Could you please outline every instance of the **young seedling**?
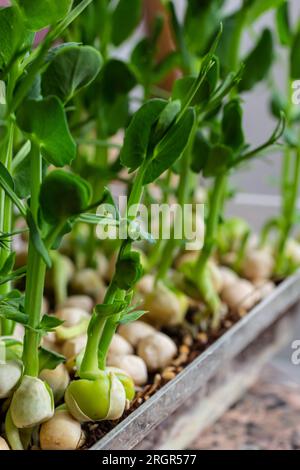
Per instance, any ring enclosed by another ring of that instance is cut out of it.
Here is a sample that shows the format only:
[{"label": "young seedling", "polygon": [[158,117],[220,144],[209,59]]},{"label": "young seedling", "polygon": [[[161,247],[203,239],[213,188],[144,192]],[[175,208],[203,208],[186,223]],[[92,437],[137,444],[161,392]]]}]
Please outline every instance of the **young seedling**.
[{"label": "young seedling", "polygon": [[[56,49],[47,57],[50,45],[91,1],[83,0],[71,11],[72,1],[52,2],[49,10],[49,1],[43,0],[37,5],[33,2],[14,2],[14,6],[0,10],[1,34],[5,40],[1,58],[1,69],[7,90],[5,97],[3,118],[8,133],[4,145],[6,158],[0,162],[0,175],[1,195],[5,210],[5,220],[9,220],[3,227],[10,237],[11,232],[11,202],[15,205],[28,224],[29,232],[29,246],[24,304],[19,293],[13,292],[1,297],[6,320],[15,320],[26,326],[22,357],[23,371],[21,380],[13,396],[7,418],[7,434],[12,447],[19,446],[18,429],[31,428],[52,416],[55,408],[52,393],[47,384],[38,378],[41,367],[52,369],[65,359],[61,356],[39,348],[42,336],[62,323],[56,318],[41,314],[46,267],[51,267],[49,251],[58,246],[60,238],[69,230],[69,220],[88,209],[91,197],[91,188],[82,178],[63,170],[52,171],[45,176],[46,168],[50,165],[57,167],[69,165],[76,155],[76,146],[69,130],[64,105],[83,87],[97,76],[101,63],[98,52],[75,45],[70,52],[69,68],[56,68],[58,82],[54,78],[53,63],[56,58]],[[21,195],[11,174],[13,153],[13,136],[18,128],[23,137],[30,142],[29,151],[23,154],[14,167],[14,176],[18,174],[21,164],[27,180]],[[34,32],[50,24],[53,26],[39,46],[33,50]],[[77,69],[78,60],[85,64],[85,70]],[[8,259],[5,253],[4,268],[8,271]],[[11,279],[16,278],[19,273],[11,272]],[[19,38],[13,37],[17,28]],[[39,73],[43,74],[39,83]],[[28,204],[20,200],[27,199]]]},{"label": "young seedling", "polygon": [[281,112],[285,112],[287,124],[284,136],[284,142],[285,146],[282,165],[281,188],[282,207],[280,216],[267,223],[262,235],[262,243],[264,244],[268,239],[269,232],[275,228],[278,234],[278,239],[275,245],[275,264],[274,273],[276,277],[281,278],[293,272],[297,267],[297,261],[293,259],[293,255],[289,256],[288,250],[289,238],[290,237],[297,218],[297,198],[299,193],[300,173],[299,128],[299,112],[293,102],[293,82],[299,79],[300,75],[300,65],[298,57],[298,51],[300,36],[300,27],[292,28],[290,20],[289,4],[286,2],[277,9],[277,32],[281,45],[289,52],[289,71],[287,79],[287,88],[286,95],[274,90],[271,106],[273,115],[277,116]]},{"label": "young seedling", "polygon": [[[133,385],[129,379],[106,368],[106,361],[108,350],[117,326],[120,322],[125,323],[136,319],[145,312],[135,312],[129,307],[132,297],[132,291],[135,285],[142,275],[142,269],[139,253],[132,250],[132,239],[123,240],[118,256],[115,273],[106,293],[104,304],[96,307],[88,331],[88,340],[78,374],[80,379],[71,383],[66,392],[65,399],[68,407],[73,416],[83,421],[90,420],[117,419],[122,415],[125,407],[126,398],[131,399],[133,395]],[[189,106],[194,93],[191,93],[175,114],[166,111],[173,107],[173,103],[158,99],[148,101],[135,113],[126,131],[124,143],[120,157],[122,164],[132,172],[136,172],[130,193],[125,217],[132,230],[136,225],[136,220],[145,186],[154,181],[176,161],[182,154],[187,144],[195,122],[195,113]]]},{"label": "young seedling", "polygon": [[213,285],[208,267],[208,262],[215,250],[219,224],[219,217],[222,212],[228,174],[234,169],[260,155],[265,152],[277,142],[284,132],[285,121],[282,117],[271,137],[263,144],[257,148],[249,151],[249,145],[245,143],[242,122],[242,109],[239,100],[233,99],[224,106],[222,119],[219,134],[213,134],[213,140],[207,140],[201,133],[194,150],[194,168],[201,172],[205,178],[214,178],[210,197],[204,244],[197,261],[193,267],[187,266],[185,272],[189,280],[197,286],[210,314],[212,314],[212,327],[217,329],[220,319],[220,309],[221,305],[219,297]]}]

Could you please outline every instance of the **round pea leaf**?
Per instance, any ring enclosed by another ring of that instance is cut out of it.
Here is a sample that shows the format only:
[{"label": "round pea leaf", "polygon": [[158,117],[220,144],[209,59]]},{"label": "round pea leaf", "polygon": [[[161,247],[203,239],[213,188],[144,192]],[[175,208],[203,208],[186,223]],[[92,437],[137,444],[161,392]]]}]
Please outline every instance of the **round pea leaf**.
[{"label": "round pea leaf", "polygon": [[76,145],[70,133],[64,109],[62,104],[58,98],[53,96],[42,100],[29,100],[24,103],[17,113],[16,117],[19,128],[40,146],[41,152],[43,156],[49,163],[59,167],[70,164],[76,155]]},{"label": "round pea leaf", "polygon": [[143,182],[143,184],[148,184],[153,182],[179,159],[185,150],[189,142],[190,136],[196,119],[196,115],[193,108],[188,108],[180,120],[174,123],[164,137],[158,144],[155,149],[154,155],[147,169]]},{"label": "round pea leaf", "polygon": [[162,112],[166,107],[168,103],[167,101],[160,99],[152,99],[147,102],[134,114],[125,134],[124,144],[121,151],[120,156],[121,163],[132,171],[136,170],[143,162],[146,157],[148,147],[151,136],[152,126],[157,122]]},{"label": "round pea leaf", "polygon": [[27,28],[32,31],[38,31],[47,26],[55,24],[67,15],[71,8],[74,0],[14,0],[14,2],[19,8],[25,19]]},{"label": "round pea leaf", "polygon": [[0,9],[0,45],[1,43],[0,52],[0,69],[2,69],[9,64],[22,45],[24,41],[25,37],[25,28],[22,16],[20,14],[17,8],[13,7],[6,8]]},{"label": "round pea leaf", "polygon": [[118,46],[130,36],[133,32],[137,26],[141,19],[142,15],[142,0],[120,0],[112,15],[112,41],[115,46]]},{"label": "round pea leaf", "polygon": [[84,180],[75,174],[62,170],[54,170],[45,178],[42,184],[40,194],[40,205],[44,219],[47,223],[52,225],[60,223],[75,215],[82,213],[87,208],[91,198],[91,189],[89,184]]},{"label": "round pea leaf", "polygon": [[99,78],[99,90],[101,94],[101,98],[106,101],[111,102],[115,101],[119,95],[126,95],[133,89],[136,84],[136,79],[134,75],[128,66],[123,62],[117,59],[110,59],[105,65],[102,69]]},{"label": "round pea leaf", "polygon": [[96,78],[100,70],[102,63],[102,59],[100,53],[94,48],[89,46],[69,45],[69,46],[57,48],[53,55],[51,60],[46,70],[42,76],[42,92],[43,96],[55,95],[65,102],[69,101],[78,91],[87,86]]}]

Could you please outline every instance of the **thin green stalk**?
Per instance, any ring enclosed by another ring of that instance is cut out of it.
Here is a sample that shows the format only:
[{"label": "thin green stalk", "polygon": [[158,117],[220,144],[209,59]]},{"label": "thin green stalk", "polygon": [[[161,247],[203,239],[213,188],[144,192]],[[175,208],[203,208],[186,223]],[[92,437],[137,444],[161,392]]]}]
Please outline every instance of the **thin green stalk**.
[{"label": "thin green stalk", "polygon": [[[11,233],[12,229],[12,204],[10,198],[5,194],[4,190],[0,190],[0,211],[1,215],[0,226],[0,232],[7,233]],[[11,172],[12,157],[13,151],[14,129],[14,123],[10,122],[9,126],[7,147],[6,149],[4,162],[3,162],[8,171]],[[14,329],[14,325],[12,321],[3,318],[1,321],[1,335],[11,335]],[[0,267],[2,267],[9,256],[11,251],[10,248],[10,244],[8,244],[8,247],[0,249]],[[7,294],[11,289],[11,282],[8,282],[0,287],[0,294],[3,295]]]},{"label": "thin green stalk", "polygon": [[49,49],[55,40],[61,36],[64,31],[85,9],[94,0],[82,0],[60,23],[51,30],[49,32],[44,40],[30,55],[30,56],[23,61],[23,73],[28,66],[28,71],[15,94],[8,108],[8,114],[13,113],[19,106],[29,90],[34,81],[35,77],[44,66],[44,61]]},{"label": "thin green stalk", "polygon": [[[46,265],[40,254],[36,250],[31,238],[29,244],[26,282],[25,297],[25,311],[28,316],[28,327],[25,332],[23,354],[24,374],[36,377],[39,373],[39,362],[38,351],[40,340],[40,334],[37,330],[40,324],[46,269]],[[37,223],[38,219],[39,201],[39,194],[42,181],[42,160],[38,146],[32,143],[31,158],[31,191],[30,208],[34,219]],[[52,229],[47,237],[44,241],[46,248],[50,249],[54,241],[62,229],[63,223]]]},{"label": "thin green stalk", "polygon": [[[192,173],[190,169],[191,153],[191,149],[193,141],[192,135],[190,142],[183,156],[182,163],[180,179],[178,190],[178,204],[181,210],[188,201],[188,197],[193,185],[192,178]],[[159,266],[156,277],[156,282],[162,280],[166,277],[167,273],[171,266],[173,261],[173,255],[178,245],[178,240],[175,239],[175,234],[176,214],[175,217],[175,221],[171,228],[170,238],[166,244],[164,248],[164,255]]]},{"label": "thin green stalk", "polygon": [[208,262],[212,254],[215,247],[215,242],[218,228],[220,212],[222,206],[227,177],[225,173],[223,173],[216,177],[210,202],[209,214],[206,226],[204,245],[200,253],[193,272],[193,277],[208,308],[214,315],[214,322],[216,325],[218,311],[220,303],[218,296],[214,290],[212,285],[208,271]]},{"label": "thin green stalk", "polygon": [[[115,315],[108,319],[101,317],[100,315],[94,314],[88,330],[88,339],[80,369],[80,378],[88,377],[93,378],[100,370],[104,370],[106,366],[106,359],[109,347],[117,326],[119,315]],[[127,219],[134,220],[138,212],[138,208],[143,194],[143,181],[147,166],[146,161],[138,171],[129,198],[127,210]],[[117,288],[113,278],[105,295],[104,304],[113,304],[115,299],[124,299],[125,292]],[[129,240],[124,240],[119,253],[121,253],[124,246]],[[132,207],[136,208],[133,212],[129,211]]]},{"label": "thin green stalk", "polygon": [[278,244],[275,271],[278,274],[280,274],[283,266],[285,255],[285,251],[288,238],[293,226],[297,203],[297,199],[299,190],[300,178],[300,149],[296,151],[294,168],[293,171],[293,180],[290,184],[289,193],[289,197],[285,200],[284,219],[283,217],[282,227]]},{"label": "thin green stalk", "polygon": [[[105,369],[105,357],[104,360],[104,367],[102,362],[99,367],[98,354],[98,349],[101,337],[106,323],[106,319],[94,313],[89,325],[88,330],[88,338],[82,362],[80,368],[80,378],[87,378],[95,376],[99,370],[99,368],[103,370]],[[105,304],[113,304],[117,290],[115,284],[111,283],[106,293],[104,301]]]},{"label": "thin green stalk", "polygon": [[[34,377],[38,376],[39,370],[39,365],[38,350],[40,338],[39,332],[35,331],[38,327],[40,322],[46,267],[44,261],[36,250],[30,238],[29,245],[26,282],[25,299],[25,311],[28,315],[28,328],[25,333],[23,354],[24,374],[29,375]],[[31,155],[31,170],[30,174],[31,180],[31,193],[30,208],[34,219],[37,223],[38,218],[39,196],[40,187],[42,182],[42,161],[38,146],[32,144]]]},{"label": "thin green stalk", "polygon": [[[98,345],[98,362],[100,370],[105,370],[106,366],[106,362],[109,349],[112,339],[116,331],[120,318],[120,314],[118,314],[108,319],[103,330],[100,343]],[[114,299],[119,300],[124,300],[125,296],[124,291],[117,290]]]},{"label": "thin green stalk", "polygon": [[[288,238],[293,226],[300,180],[300,147],[296,152],[293,159],[292,149],[288,147],[285,150],[282,167],[281,191],[282,201],[282,219],[279,225],[280,229],[276,258],[275,271],[280,276],[284,263],[285,251]],[[291,116],[293,104],[292,99],[292,84],[291,80],[288,80],[288,100],[286,116],[287,127],[291,125]],[[294,169],[292,165],[294,160]]]},{"label": "thin green stalk", "polygon": [[[159,265],[159,260],[161,256],[161,252],[164,246],[164,240],[160,237],[156,242],[148,258],[148,268],[150,272],[155,266]],[[172,173],[170,169],[167,173],[164,183],[165,185],[169,187],[171,179]],[[168,203],[168,191],[165,191],[162,201],[163,205]]]}]

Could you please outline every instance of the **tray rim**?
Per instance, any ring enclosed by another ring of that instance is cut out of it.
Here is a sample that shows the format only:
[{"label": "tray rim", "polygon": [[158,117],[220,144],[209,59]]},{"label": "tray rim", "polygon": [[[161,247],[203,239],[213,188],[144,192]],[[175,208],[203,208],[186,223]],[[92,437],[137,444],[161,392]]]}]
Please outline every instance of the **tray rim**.
[{"label": "tray rim", "polygon": [[[257,305],[243,318],[225,333],[172,380],[165,385],[107,434],[93,445],[89,450],[130,450],[140,442],[157,426],[168,416],[176,410],[181,403],[209,381],[221,366],[244,349],[261,333],[265,330],[290,308],[300,300],[300,269],[297,272],[285,280],[266,298]],[[195,380],[182,396],[176,396],[180,389],[181,383],[188,382],[192,375]],[[159,416],[153,417],[152,408],[167,407]],[[219,351],[220,361],[214,361],[214,357]],[[139,435],[132,434],[135,426]],[[151,422],[147,424],[147,416]],[[242,333],[248,333],[245,338]],[[173,394],[174,399],[170,398]]]}]

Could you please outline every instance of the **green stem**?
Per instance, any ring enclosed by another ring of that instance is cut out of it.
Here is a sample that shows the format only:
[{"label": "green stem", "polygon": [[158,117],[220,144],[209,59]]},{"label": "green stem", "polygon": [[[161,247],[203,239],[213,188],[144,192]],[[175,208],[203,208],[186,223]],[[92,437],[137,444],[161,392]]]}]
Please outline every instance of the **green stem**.
[{"label": "green stem", "polygon": [[[190,169],[191,154],[191,150],[194,140],[192,136],[189,144],[183,156],[182,163],[179,187],[178,190],[178,204],[181,211],[188,200],[189,194],[191,190],[193,185],[192,178],[192,173]],[[174,224],[176,224],[176,215],[175,217],[175,221],[171,228],[170,238],[166,244],[164,248],[164,253],[156,275],[156,282],[165,279],[166,275],[172,264],[174,252],[178,246],[179,241],[174,238],[174,233],[175,229]]]},{"label": "green stem", "polygon": [[[88,330],[88,338],[82,362],[80,368],[80,374],[79,374],[81,378],[94,378],[99,371],[99,366],[103,371],[105,368],[105,362],[99,365],[98,356],[98,350],[101,337],[106,324],[106,319],[94,313],[89,325]],[[106,293],[104,301],[105,304],[113,304],[117,290],[115,284],[111,283]]]},{"label": "green stem", "polygon": [[193,272],[193,277],[203,299],[206,303],[208,308],[213,314],[217,315],[220,302],[218,297],[214,290],[209,278],[208,267],[208,261],[212,254],[215,247],[215,241],[218,228],[220,212],[222,205],[227,178],[225,173],[216,177],[210,202],[209,215],[206,226],[204,245],[200,253]]},{"label": "green stem", "polygon": [[[293,161],[291,148],[286,148],[283,160],[281,185],[282,205],[280,231],[277,249],[275,269],[276,274],[280,275],[283,268],[286,244],[294,222],[294,217],[296,210],[298,191],[300,179],[300,148],[295,152],[297,152],[294,158],[294,168],[292,168],[292,163]],[[292,99],[292,84],[291,80],[288,80],[288,101],[286,115],[287,126],[290,126],[291,122],[291,116],[293,104]]]},{"label": "green stem", "polygon": [[300,148],[295,155],[295,162],[293,172],[293,181],[289,185],[288,198],[284,198],[283,221],[277,249],[275,272],[280,275],[284,264],[285,252],[287,241],[293,226],[294,220],[297,204],[297,199],[299,190],[300,176]]},{"label": "green stem", "polygon": [[[98,362],[100,370],[105,370],[107,357],[110,345],[117,328],[120,317],[120,313],[110,318],[106,322],[98,349]],[[125,296],[124,291],[117,290],[114,299],[120,300],[124,300]]]},{"label": "green stem", "polygon": [[[11,233],[12,229],[12,204],[10,198],[5,194],[4,190],[0,190],[0,212],[1,216],[0,225],[0,232]],[[8,171],[11,172],[12,158],[13,151],[14,131],[14,124],[12,120],[9,125],[7,146],[3,163]],[[11,335],[14,329],[14,325],[12,321],[5,319],[1,319],[1,335]],[[8,248],[0,248],[0,267],[2,267],[9,256],[11,251],[9,244]],[[11,289],[11,282],[9,282],[0,286],[0,295],[4,295],[8,293]]]},{"label": "green stem", "polygon": [[[24,374],[29,375],[34,377],[38,376],[39,370],[39,364],[38,351],[40,340],[40,334],[34,330],[38,328],[40,321],[46,269],[46,265],[37,251],[31,239],[30,238],[29,245],[26,282],[25,299],[25,311],[28,315],[28,328],[25,333],[23,354]],[[30,174],[31,180],[31,195],[30,206],[33,217],[36,223],[38,219],[39,193],[42,177],[42,161],[38,146],[32,142],[31,157],[31,170]]]},{"label": "green stem", "polygon": [[[115,315],[107,320],[99,315],[94,314],[88,329],[88,339],[80,369],[80,377],[92,378],[96,376],[100,369],[104,370],[106,366],[106,359],[109,347],[117,326],[119,315]],[[127,211],[127,219],[134,220],[137,214],[139,205],[143,194],[143,183],[144,177],[147,167],[146,161],[138,171],[130,194]],[[124,299],[125,295],[124,291],[118,289],[113,278],[105,295],[104,304],[112,304],[116,298],[120,299]],[[124,246],[129,240],[124,240],[119,253],[121,253]],[[135,210],[129,214],[129,209],[135,206]]]},{"label": "green stem", "polygon": [[20,433],[19,429],[15,426],[12,420],[10,410],[7,411],[5,422],[5,429],[6,437],[10,446],[12,450],[16,450],[19,451],[24,450],[24,447],[20,437]]}]

